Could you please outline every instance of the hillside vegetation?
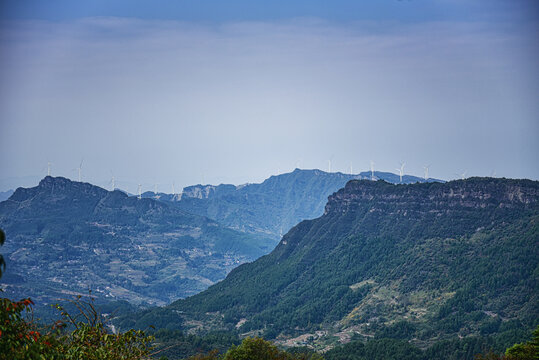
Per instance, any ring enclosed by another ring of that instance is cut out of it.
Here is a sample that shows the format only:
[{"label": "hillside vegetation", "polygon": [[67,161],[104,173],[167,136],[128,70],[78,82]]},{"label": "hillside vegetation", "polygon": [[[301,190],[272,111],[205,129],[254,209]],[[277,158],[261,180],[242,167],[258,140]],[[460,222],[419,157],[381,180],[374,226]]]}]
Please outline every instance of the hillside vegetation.
[{"label": "hillside vegetation", "polygon": [[169,204],[149,199],[130,197],[119,191],[111,192],[87,183],[74,182],[64,178],[45,177],[35,188],[20,188],[7,200],[0,203],[0,225],[5,231],[8,239],[2,249],[8,267],[2,281],[5,294],[15,299],[29,296],[38,304],[48,303],[77,294],[85,295],[90,287],[100,299],[127,300],[135,304],[166,304],[173,300],[197,293],[225,276],[233,267],[269,252],[275,242],[232,230],[204,217],[187,213]]},{"label": "hillside vegetation", "polygon": [[461,181],[405,185],[395,185],[380,181],[351,181],[341,190],[331,196],[322,217],[302,222],[285,235],[274,251],[252,263],[239,266],[222,281],[199,294],[158,310],[150,310],[121,322],[126,326],[147,324],[158,313],[161,324],[201,333],[208,330],[229,329],[248,335],[262,335],[284,345],[305,345],[321,347],[348,340],[355,335],[364,338],[389,338],[409,340],[423,348],[439,340],[476,335],[482,336],[520,329],[531,329],[536,325],[539,313],[538,271],[539,253],[539,183],[533,181],[484,178],[473,178]]}]

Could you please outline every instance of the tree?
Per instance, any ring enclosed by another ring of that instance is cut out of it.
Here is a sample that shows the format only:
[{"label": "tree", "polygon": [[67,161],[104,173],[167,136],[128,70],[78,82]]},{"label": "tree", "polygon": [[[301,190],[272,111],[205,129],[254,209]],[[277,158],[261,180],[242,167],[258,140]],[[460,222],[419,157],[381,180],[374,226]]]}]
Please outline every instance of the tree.
[{"label": "tree", "polygon": [[239,346],[234,346],[229,349],[223,357],[223,360],[250,360],[254,359],[261,360],[320,360],[324,359],[318,354],[314,353],[301,352],[294,354],[289,353],[278,348],[270,342],[258,337],[256,338],[245,338]]},{"label": "tree", "polygon": [[516,344],[511,347],[507,349],[505,355],[508,360],[535,360],[539,359],[539,326],[534,330],[533,339],[525,343]]},{"label": "tree", "polygon": [[[92,360],[135,360],[147,358],[150,354],[152,337],[147,336],[141,331],[130,330],[124,333],[112,334],[107,331],[104,323],[93,305],[92,301],[82,301],[79,296],[73,303],[80,313],[75,316],[71,315],[58,305],[64,320],[60,320],[51,325],[40,328],[33,320],[24,315],[31,314],[33,302],[29,299],[14,302],[6,298],[0,299],[0,360],[60,359],[71,360],[87,359]],[[71,331],[67,331],[68,326],[75,329]]]},{"label": "tree", "polygon": [[492,352],[485,355],[480,354],[475,357],[476,360],[535,360],[539,359],[539,326],[533,331],[533,338],[529,342],[516,344],[512,346],[506,350],[505,355],[498,355]]},{"label": "tree", "polygon": [[247,360],[251,359],[268,360],[281,360],[291,359],[291,356],[285,352],[280,350],[273,344],[261,338],[246,338],[240,345],[231,347],[224,356],[224,360]]},{"label": "tree", "polygon": [[240,345],[231,347],[224,355],[219,356],[218,351],[213,351],[207,354],[202,354],[190,357],[189,360],[274,360],[323,360],[323,357],[314,352],[300,351],[294,354],[281,350],[270,342],[258,337],[256,338],[245,338]]},{"label": "tree", "polygon": [[0,301],[0,359],[5,360],[9,359],[14,360],[38,359],[42,356],[47,359],[57,359],[61,358],[61,354],[57,350],[59,344],[55,335],[58,329],[57,327],[52,327],[46,332],[38,328],[36,324],[32,321],[27,320],[25,317],[31,310],[31,305],[34,303],[29,299],[14,302],[3,297]]}]

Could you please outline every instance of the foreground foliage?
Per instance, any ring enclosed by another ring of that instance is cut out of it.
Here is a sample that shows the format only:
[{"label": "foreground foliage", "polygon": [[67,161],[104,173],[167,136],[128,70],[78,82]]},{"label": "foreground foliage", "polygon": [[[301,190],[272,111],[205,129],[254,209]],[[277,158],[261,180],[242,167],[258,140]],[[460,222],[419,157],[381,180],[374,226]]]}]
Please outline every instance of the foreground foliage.
[{"label": "foreground foliage", "polygon": [[74,316],[66,312],[61,307],[57,307],[62,313],[63,319],[47,326],[41,326],[32,319],[32,307],[33,303],[29,298],[15,302],[3,297],[0,301],[0,359],[12,360],[41,359],[63,359],[114,360],[118,359],[131,360],[149,358],[153,337],[147,336],[141,330],[130,330],[124,333],[112,334],[107,330],[104,323],[91,302],[81,301],[80,298],[73,302],[79,310],[78,314]]},{"label": "foreground foliage", "polygon": [[25,320],[23,313],[27,311],[33,303],[30,299],[13,302],[3,297],[0,301],[0,359],[38,359],[41,355],[45,358],[60,358],[58,352],[54,350],[60,346],[53,327],[45,333],[39,330],[35,323]]}]

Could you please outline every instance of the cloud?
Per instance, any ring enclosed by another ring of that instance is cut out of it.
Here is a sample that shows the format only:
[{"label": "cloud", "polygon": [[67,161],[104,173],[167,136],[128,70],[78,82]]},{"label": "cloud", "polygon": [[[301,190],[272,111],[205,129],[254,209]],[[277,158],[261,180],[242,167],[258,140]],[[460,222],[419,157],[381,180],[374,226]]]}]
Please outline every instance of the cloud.
[{"label": "cloud", "polygon": [[423,163],[433,163],[432,175],[449,178],[467,168],[469,174],[488,174],[494,168],[500,176],[539,178],[539,168],[530,166],[539,150],[533,135],[538,133],[536,95],[539,89],[536,50],[531,33],[521,28],[509,31],[500,23],[443,22],[414,24],[361,22],[338,25],[315,18],[268,22],[243,22],[204,25],[185,22],[110,18],[89,18],[65,22],[27,21],[3,23],[0,37],[0,90],[1,146],[3,168],[11,175],[34,174],[47,160],[54,159],[58,172],[67,175],[84,156],[89,178],[104,180],[112,169],[118,178],[161,183],[174,180],[185,185],[200,182],[203,174],[208,182],[260,181],[278,169],[291,169],[300,157],[300,167],[325,167],[332,153],[334,166],[344,171],[352,160],[355,169],[366,169],[372,158],[380,169],[392,170],[404,159],[410,171],[420,174]]}]

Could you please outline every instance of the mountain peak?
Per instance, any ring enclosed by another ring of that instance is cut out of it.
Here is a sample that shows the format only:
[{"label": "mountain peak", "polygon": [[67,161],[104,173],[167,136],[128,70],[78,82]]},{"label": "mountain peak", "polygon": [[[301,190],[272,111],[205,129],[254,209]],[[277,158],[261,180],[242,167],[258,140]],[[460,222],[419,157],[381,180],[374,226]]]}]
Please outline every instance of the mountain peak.
[{"label": "mountain peak", "polygon": [[38,186],[41,187],[48,187],[61,183],[65,184],[72,183],[72,181],[71,180],[64,177],[55,177],[48,175],[49,176],[45,176],[39,183]]},{"label": "mountain peak", "polygon": [[61,200],[89,198],[100,198],[106,195],[108,191],[92,184],[83,182],[76,182],[63,177],[58,177],[46,176],[41,180],[37,186],[29,188],[19,188],[13,193],[9,199],[16,202],[20,202],[28,200],[43,201],[51,201],[56,202]]},{"label": "mountain peak", "polygon": [[78,185],[93,188],[98,188],[102,190],[106,190],[94,185],[86,182],[82,182],[76,181],[60,176],[56,177],[50,176],[46,176],[39,182],[38,187],[41,188],[49,188],[55,186],[76,186]]}]

